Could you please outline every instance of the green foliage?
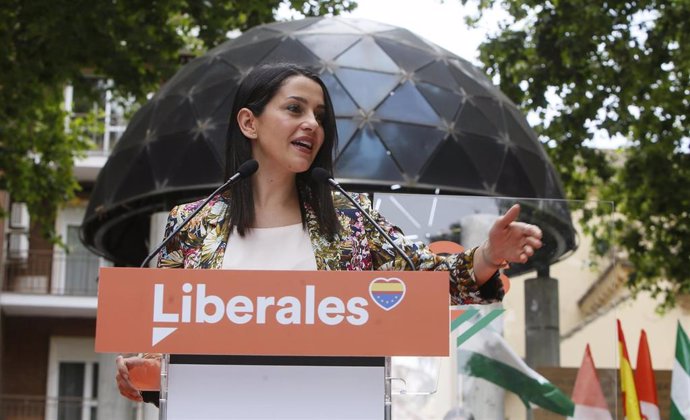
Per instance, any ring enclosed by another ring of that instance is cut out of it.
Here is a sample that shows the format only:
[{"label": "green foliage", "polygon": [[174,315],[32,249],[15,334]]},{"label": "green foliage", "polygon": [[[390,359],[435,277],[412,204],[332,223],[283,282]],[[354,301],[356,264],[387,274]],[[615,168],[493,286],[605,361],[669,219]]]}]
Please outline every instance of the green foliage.
[{"label": "green foliage", "polygon": [[[480,56],[489,75],[499,82],[501,89],[525,111],[537,113],[543,123],[535,127],[561,176],[569,197],[575,199],[593,198],[614,201],[620,217],[609,230],[593,225],[594,216],[585,220],[599,250],[606,251],[611,243],[625,251],[635,270],[628,285],[633,292],[645,290],[663,298],[662,308],[672,307],[677,293],[690,293],[690,170],[688,114],[690,86],[690,2],[670,0],[629,1],[611,0],[600,2],[585,0],[460,0],[477,4],[481,14],[468,20],[471,25],[481,21],[482,13],[494,7],[507,11],[511,18],[481,46]],[[625,138],[627,146],[614,153],[588,147],[587,143],[603,133],[607,139]]]},{"label": "green foliage", "polygon": [[74,159],[91,146],[88,137],[93,132],[94,114],[72,119],[72,130],[65,130],[66,115],[62,107],[64,86],[82,82],[85,74],[111,80],[119,97],[132,97],[140,103],[163,82],[173,75],[180,65],[180,52],[197,55],[227,39],[227,33],[232,30],[244,30],[256,25],[274,21],[274,13],[282,3],[307,16],[338,13],[355,8],[357,3],[347,0],[239,0],[231,1],[161,0],[149,1],[127,0],[97,1],[69,0],[3,0],[0,10],[0,163],[0,190],[8,190],[13,200],[27,202],[33,221],[42,227],[45,236],[55,240],[53,226],[57,207],[71,198],[79,187],[72,173]]}]

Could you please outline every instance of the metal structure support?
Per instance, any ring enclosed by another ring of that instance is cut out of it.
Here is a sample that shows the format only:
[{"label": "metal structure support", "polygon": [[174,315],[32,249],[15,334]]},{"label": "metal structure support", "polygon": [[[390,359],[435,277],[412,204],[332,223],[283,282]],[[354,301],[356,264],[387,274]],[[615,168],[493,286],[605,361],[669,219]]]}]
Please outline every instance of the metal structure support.
[{"label": "metal structure support", "polygon": [[537,271],[537,277],[525,281],[525,314],[526,362],[530,367],[560,366],[559,298],[558,293],[558,281],[550,277],[548,268]]},{"label": "metal structure support", "polygon": [[[560,338],[558,280],[550,277],[548,266],[537,271],[537,277],[525,281],[525,337],[526,349],[525,362],[535,370],[539,367],[560,366]],[[532,411],[527,409],[527,420],[533,419]]]}]

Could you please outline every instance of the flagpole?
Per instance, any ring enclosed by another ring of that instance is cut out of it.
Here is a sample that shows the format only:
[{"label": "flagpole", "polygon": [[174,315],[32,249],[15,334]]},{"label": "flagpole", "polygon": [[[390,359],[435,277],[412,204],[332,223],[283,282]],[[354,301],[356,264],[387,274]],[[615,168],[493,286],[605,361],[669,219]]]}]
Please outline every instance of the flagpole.
[{"label": "flagpole", "polygon": [[384,385],[384,420],[392,420],[392,395],[391,384],[392,378],[391,357],[384,357],[384,374],[385,378]]}]

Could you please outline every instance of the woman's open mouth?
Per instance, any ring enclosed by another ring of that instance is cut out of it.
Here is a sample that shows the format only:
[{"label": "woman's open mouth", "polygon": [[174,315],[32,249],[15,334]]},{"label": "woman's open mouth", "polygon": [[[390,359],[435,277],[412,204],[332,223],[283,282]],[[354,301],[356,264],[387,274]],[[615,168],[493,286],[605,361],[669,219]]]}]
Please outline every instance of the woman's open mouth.
[{"label": "woman's open mouth", "polygon": [[300,150],[306,153],[310,153],[313,149],[313,145],[311,141],[303,139],[299,139],[291,142],[291,144],[298,148]]}]

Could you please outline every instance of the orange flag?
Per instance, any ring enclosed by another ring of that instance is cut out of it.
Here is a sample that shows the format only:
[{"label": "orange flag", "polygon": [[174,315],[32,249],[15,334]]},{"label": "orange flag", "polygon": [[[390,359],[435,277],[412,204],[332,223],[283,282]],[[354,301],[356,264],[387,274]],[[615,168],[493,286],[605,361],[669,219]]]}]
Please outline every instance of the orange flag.
[{"label": "orange flag", "polygon": [[619,361],[620,383],[622,396],[623,412],[626,420],[642,420],[639,403],[636,390],[633,372],[630,362],[620,320],[617,320],[619,353]]},{"label": "orange flag", "polygon": [[640,410],[643,418],[647,420],[660,420],[660,413],[657,394],[657,390],[646,333],[643,329],[641,332],[638,350],[637,361],[635,372],[635,383],[640,405]]}]

